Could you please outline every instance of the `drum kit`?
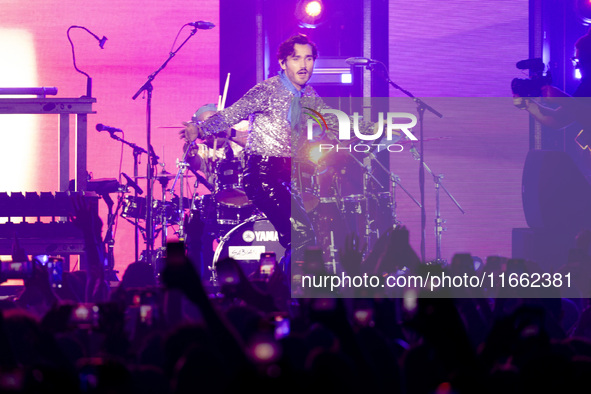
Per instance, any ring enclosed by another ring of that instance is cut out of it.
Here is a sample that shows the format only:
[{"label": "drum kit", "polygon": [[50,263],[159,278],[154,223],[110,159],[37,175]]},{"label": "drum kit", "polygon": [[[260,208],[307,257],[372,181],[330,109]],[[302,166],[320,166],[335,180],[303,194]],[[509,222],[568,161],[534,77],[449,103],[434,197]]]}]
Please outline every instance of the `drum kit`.
[{"label": "drum kit", "polygon": [[[342,157],[327,157],[319,163],[308,160],[292,160],[292,187],[302,198],[305,209],[311,220],[328,269],[333,272],[337,272],[338,252],[343,246],[347,235],[354,233],[366,238],[367,248],[376,241],[380,234],[395,223],[393,195],[388,184],[385,188],[374,179],[372,168],[356,160]],[[206,231],[214,241],[210,268],[215,279],[215,266],[220,259],[231,257],[238,260],[247,275],[255,270],[261,253],[273,251],[281,257],[285,250],[278,241],[278,234],[268,219],[254,207],[244,191],[242,172],[244,168],[242,159],[220,160],[215,166],[215,187],[212,193],[193,197],[191,216],[197,214],[205,224]]]},{"label": "drum kit", "polygon": [[[204,246],[199,252],[203,262],[201,273],[204,278],[210,276],[212,283],[216,283],[216,265],[218,261],[230,257],[238,261],[247,276],[257,269],[261,253],[274,252],[278,258],[285,253],[285,249],[279,242],[278,233],[264,214],[257,209],[246,194],[243,176],[246,158],[243,153],[224,155],[205,155],[203,168],[208,169],[207,180],[200,172],[194,171],[186,161],[188,148],[182,159],[177,161],[178,172],[174,174],[162,172],[151,178],[161,184],[162,195],[160,199],[152,198],[151,213],[154,225],[153,240],[161,233],[163,245],[151,255],[145,250],[139,261],[154,263],[156,276],[160,272],[165,256],[168,227],[177,226],[175,232],[179,239],[189,242],[191,238],[191,221],[196,220],[203,224],[204,236],[197,243]],[[396,217],[395,191],[400,188],[420,207],[419,202],[401,185],[398,178],[370,152],[354,153],[345,150],[327,153],[316,160],[308,159],[292,159],[291,189],[300,195],[305,209],[313,225],[317,244],[322,251],[328,272],[338,273],[339,252],[344,247],[347,236],[353,234],[358,236],[366,246],[364,253],[369,253],[377,240],[386,230],[399,223]],[[138,196],[143,192],[128,178],[128,185],[136,190],[135,195],[122,195],[116,213],[121,208],[120,216],[133,223],[136,228],[136,256],[137,252],[137,233],[141,231],[147,240],[147,225],[142,227],[141,221],[147,222],[147,198]],[[195,178],[193,194],[186,198],[183,188],[186,179]],[[233,138],[225,135],[226,141],[219,144],[221,148]],[[174,192],[177,181],[180,185],[180,196]],[[198,193],[204,189],[200,185],[204,186],[210,193]],[[172,187],[168,187],[170,180],[174,180]]]},{"label": "drum kit", "polygon": [[[246,157],[237,149],[227,149],[232,142],[244,148],[247,132],[246,128],[234,126],[238,130],[234,138],[224,133],[204,143],[198,150],[207,179],[193,168],[187,161],[190,149],[186,149],[182,159],[177,162],[178,174],[159,174],[153,178],[162,184],[162,200],[154,199],[150,211],[154,226],[154,238],[162,230],[162,246],[155,256],[148,256],[145,260],[160,259],[165,255],[168,226],[179,225],[176,233],[181,240],[191,241],[191,221],[196,220],[204,224],[204,235],[196,244],[203,245],[200,252],[202,261],[201,274],[207,276],[208,272],[203,267],[209,267],[212,281],[216,279],[216,263],[226,257],[237,259],[247,275],[256,269],[261,253],[275,252],[278,258],[286,252],[279,242],[278,234],[268,219],[254,205],[245,192],[243,177]],[[302,197],[304,207],[310,218],[316,234],[317,245],[322,249],[328,269],[336,274],[339,253],[348,235],[353,234],[363,238],[367,253],[383,232],[397,223],[395,211],[395,193],[397,185],[420,205],[399,182],[398,178],[370,152],[358,153],[337,150],[313,159],[292,159],[292,189]],[[129,220],[134,219],[136,228],[142,229],[138,220],[147,220],[146,200],[136,194],[124,196],[121,216]],[[184,197],[183,186],[188,169],[193,173],[196,179],[191,198]],[[180,178],[180,197],[174,194],[175,186]],[[198,194],[200,184],[211,192]],[[223,97],[217,108],[223,109]],[[168,182],[174,178],[172,187],[168,188]],[[192,121],[198,123],[196,111]],[[219,148],[228,154],[220,154]],[[167,201],[168,193],[173,197]]]},{"label": "drum kit", "polygon": [[[275,252],[279,258],[286,251],[279,242],[278,235],[270,221],[255,207],[246,194],[243,181],[244,157],[240,154],[235,157],[210,159],[204,168],[213,169],[214,174],[208,174],[211,183],[197,172],[193,196],[181,198],[167,188],[168,182],[179,174],[159,174],[154,178],[162,184],[162,199],[153,199],[152,210],[154,222],[164,234],[167,226],[178,226],[178,237],[189,240],[191,236],[189,222],[197,217],[203,222],[207,237],[202,255],[214,278],[216,262],[224,258],[231,257],[238,260],[247,275],[256,269],[260,253]],[[292,160],[292,186],[301,196],[306,210],[314,226],[318,245],[322,248],[327,266],[335,271],[338,260],[338,252],[348,234],[355,233],[368,238],[371,244],[384,231],[395,223],[394,204],[391,192],[372,180],[371,168],[362,165],[356,160],[345,160],[341,157],[329,158],[318,163],[308,160]],[[146,198],[126,194],[123,199],[121,216],[129,220],[146,220]],[[209,188],[211,193],[198,194],[199,183]],[[179,164],[180,170],[186,169],[188,165]],[[172,193],[172,198],[166,199],[167,192]],[[166,241],[163,236],[163,250]],[[180,233],[186,228],[187,234]]]}]

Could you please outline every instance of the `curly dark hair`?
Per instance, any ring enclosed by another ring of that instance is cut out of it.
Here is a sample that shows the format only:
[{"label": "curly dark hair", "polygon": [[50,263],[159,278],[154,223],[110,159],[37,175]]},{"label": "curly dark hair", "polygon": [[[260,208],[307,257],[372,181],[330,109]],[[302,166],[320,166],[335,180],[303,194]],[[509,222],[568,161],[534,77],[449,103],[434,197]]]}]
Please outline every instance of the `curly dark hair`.
[{"label": "curly dark hair", "polygon": [[285,60],[289,56],[294,54],[295,52],[294,48],[295,44],[300,44],[305,45],[307,44],[311,46],[314,60],[317,58],[318,54],[317,48],[315,44],[304,34],[299,33],[292,36],[282,43],[280,45],[277,51],[277,58],[280,62]]}]

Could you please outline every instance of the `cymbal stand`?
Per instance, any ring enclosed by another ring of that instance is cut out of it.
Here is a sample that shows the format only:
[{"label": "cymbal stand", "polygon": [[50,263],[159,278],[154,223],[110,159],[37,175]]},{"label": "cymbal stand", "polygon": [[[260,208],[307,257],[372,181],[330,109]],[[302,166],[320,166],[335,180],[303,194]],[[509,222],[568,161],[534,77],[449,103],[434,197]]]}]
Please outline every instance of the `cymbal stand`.
[{"label": "cymbal stand", "polygon": [[365,245],[367,253],[372,249],[372,234],[377,234],[377,231],[372,231],[371,226],[373,222],[369,215],[370,209],[370,196],[369,189],[370,179],[369,175],[370,175],[372,171],[371,162],[371,158],[365,156],[363,163],[363,194],[365,202]]},{"label": "cymbal stand", "polygon": [[161,219],[162,233],[161,242],[161,246],[164,247],[166,246],[167,236],[167,224],[166,205],[166,201],[167,185],[169,180],[165,177],[157,179],[161,185],[162,195],[162,205],[160,211],[156,210],[157,215],[159,212]]},{"label": "cymbal stand", "polygon": [[[440,199],[440,191],[442,188],[463,215],[465,212],[458,202],[442,183],[443,174],[434,174],[427,164],[423,162],[423,167],[433,178],[436,190],[436,211],[435,224],[436,246],[436,258],[434,262],[440,264],[445,264],[446,260],[441,257],[442,232],[447,230],[442,226],[446,221],[441,218]],[[410,152],[417,161],[419,154],[415,148],[413,143]]]},{"label": "cymbal stand", "polygon": [[187,147],[183,154],[182,159],[179,161],[177,158],[177,168],[178,168],[176,177],[174,179],[170,192],[173,193],[176,185],[177,181],[180,181],[180,194],[178,211],[180,220],[179,221],[179,227],[178,234],[180,242],[184,242],[185,238],[184,221],[184,209],[183,205],[184,191],[184,175],[189,165],[186,160],[188,153],[196,143],[193,140]]},{"label": "cymbal stand", "polygon": [[332,269],[332,274],[336,274],[337,273],[336,266],[337,261],[336,260],[338,250],[335,246],[334,233],[331,229],[330,234],[330,240],[329,249],[330,257],[330,261],[325,264],[325,265],[329,265]]},{"label": "cymbal stand", "polygon": [[421,203],[415,199],[413,195],[406,189],[400,181],[400,177],[392,172],[387,168],[377,158],[373,153],[369,153],[368,157],[372,160],[376,162],[381,169],[389,175],[389,180],[391,184],[392,193],[391,194],[392,207],[394,224],[401,224],[397,219],[396,210],[396,202],[395,198],[396,186],[400,187],[415,204],[420,208],[422,207]]}]

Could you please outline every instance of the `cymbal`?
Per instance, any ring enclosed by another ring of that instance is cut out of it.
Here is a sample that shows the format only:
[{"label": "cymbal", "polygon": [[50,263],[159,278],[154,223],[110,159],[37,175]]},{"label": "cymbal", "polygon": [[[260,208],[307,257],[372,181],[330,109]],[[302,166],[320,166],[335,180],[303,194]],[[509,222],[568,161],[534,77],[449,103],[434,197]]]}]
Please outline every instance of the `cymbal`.
[{"label": "cymbal", "polygon": [[165,128],[182,129],[186,127],[182,125],[181,125],[179,126],[157,126],[157,128]]},{"label": "cymbal", "polygon": [[[169,173],[161,173],[154,176],[153,179],[159,180],[162,179],[174,179],[176,176],[176,172],[175,174]],[[194,176],[189,174],[188,174],[183,176],[185,178],[191,178]],[[146,176],[139,176],[136,178],[141,179],[145,179],[148,177]]]},{"label": "cymbal", "polygon": [[[175,172],[174,174],[170,173],[162,173],[158,174],[153,178],[158,179],[173,179],[175,178],[177,174]],[[187,174],[188,175],[184,175],[184,178],[193,177],[193,175]]]}]

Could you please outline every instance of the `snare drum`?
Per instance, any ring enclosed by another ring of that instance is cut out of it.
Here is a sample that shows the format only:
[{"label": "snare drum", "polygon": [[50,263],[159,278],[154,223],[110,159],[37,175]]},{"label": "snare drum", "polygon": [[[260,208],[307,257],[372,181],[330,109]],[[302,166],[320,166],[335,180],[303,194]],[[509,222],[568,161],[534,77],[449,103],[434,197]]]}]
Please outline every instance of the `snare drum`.
[{"label": "snare drum", "polygon": [[[143,197],[137,197],[130,195],[126,195],[123,200],[123,206],[121,216],[125,218],[138,219],[146,220],[146,199]],[[155,222],[159,216],[162,209],[162,202],[158,200],[154,199],[152,202],[152,211]]]},{"label": "snare drum", "polygon": [[[162,201],[154,199],[152,203],[152,212],[154,224],[158,225],[162,223],[165,216],[168,225],[180,223],[181,214],[178,208],[178,196],[172,201],[168,201],[163,204]],[[123,200],[121,216],[125,218],[146,220],[146,199],[143,197],[137,197],[130,195],[126,195]],[[186,204],[189,204],[189,200],[185,198],[184,200]]]},{"label": "snare drum", "polygon": [[250,202],[244,190],[243,179],[243,166],[240,160],[236,159],[230,160],[223,160],[219,162],[216,168],[217,181],[216,182],[215,198],[217,202],[230,206],[241,207],[248,205]]},{"label": "snare drum", "polygon": [[305,210],[309,212],[316,208],[320,200],[318,180],[316,170],[316,166],[311,162],[303,162],[294,162],[292,170],[292,180],[294,188],[299,191],[303,201]]},{"label": "snare drum", "polygon": [[259,268],[259,262],[261,253],[270,252],[275,252],[278,260],[285,254],[285,249],[280,245],[278,233],[268,219],[260,215],[256,215],[251,217],[231,230],[221,239],[215,252],[212,269],[215,274],[215,267],[217,262],[229,257],[237,260],[245,274],[248,276]]}]

